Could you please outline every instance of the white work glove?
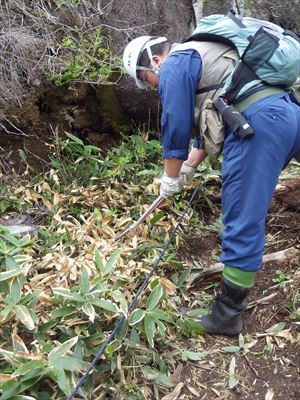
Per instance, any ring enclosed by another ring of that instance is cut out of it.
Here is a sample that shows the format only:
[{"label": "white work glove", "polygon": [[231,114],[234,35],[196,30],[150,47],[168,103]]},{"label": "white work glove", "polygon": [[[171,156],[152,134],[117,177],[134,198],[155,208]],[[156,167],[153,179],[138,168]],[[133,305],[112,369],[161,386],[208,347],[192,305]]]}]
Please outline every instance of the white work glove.
[{"label": "white work glove", "polygon": [[180,178],[178,177],[170,177],[165,171],[161,179],[160,190],[160,195],[166,198],[180,192],[182,190],[182,186],[180,182]]},{"label": "white work glove", "polygon": [[190,185],[193,181],[196,168],[195,168],[184,163],[183,163],[181,168],[180,171],[179,176],[181,185]]}]

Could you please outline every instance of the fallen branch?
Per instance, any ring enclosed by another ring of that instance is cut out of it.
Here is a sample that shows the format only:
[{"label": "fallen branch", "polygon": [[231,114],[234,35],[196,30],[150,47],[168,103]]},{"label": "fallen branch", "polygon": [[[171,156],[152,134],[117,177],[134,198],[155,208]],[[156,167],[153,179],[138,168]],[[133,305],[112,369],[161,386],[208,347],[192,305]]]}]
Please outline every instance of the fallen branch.
[{"label": "fallen branch", "polygon": [[[262,260],[262,264],[273,261],[283,261],[294,257],[300,253],[300,250],[294,247],[284,250],[264,255]],[[203,279],[215,274],[223,271],[224,267],[224,263],[215,263],[210,267],[204,270],[197,273],[192,274],[187,282],[188,286],[192,286],[196,280]]]},{"label": "fallen branch", "polygon": [[255,369],[250,361],[246,355],[247,354],[244,354],[244,358],[245,358],[250,368],[257,378],[261,378],[260,377],[258,373]]},{"label": "fallen branch", "polygon": [[272,294],[257,300],[250,302],[248,306],[247,305],[247,309],[250,309],[254,307],[259,304],[262,304],[267,303],[272,299],[277,296],[278,292]]}]

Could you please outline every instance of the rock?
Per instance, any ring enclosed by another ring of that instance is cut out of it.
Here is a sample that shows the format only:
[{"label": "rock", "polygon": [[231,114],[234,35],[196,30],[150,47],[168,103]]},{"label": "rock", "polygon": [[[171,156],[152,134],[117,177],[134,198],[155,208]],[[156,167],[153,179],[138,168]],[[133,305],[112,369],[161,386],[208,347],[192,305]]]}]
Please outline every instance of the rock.
[{"label": "rock", "polygon": [[9,213],[9,214],[2,216],[0,220],[0,224],[6,227],[11,233],[21,235],[19,236],[24,236],[28,234],[32,237],[36,236],[37,235],[38,227],[33,224],[31,219],[30,216],[25,214]]}]

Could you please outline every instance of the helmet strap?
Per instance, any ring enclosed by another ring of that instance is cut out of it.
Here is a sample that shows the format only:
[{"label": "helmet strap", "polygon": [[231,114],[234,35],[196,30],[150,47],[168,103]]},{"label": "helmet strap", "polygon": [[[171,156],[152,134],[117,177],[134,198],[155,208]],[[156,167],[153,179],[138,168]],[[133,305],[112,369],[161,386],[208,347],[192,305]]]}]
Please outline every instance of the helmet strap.
[{"label": "helmet strap", "polygon": [[149,41],[146,45],[147,52],[152,68],[153,69],[149,69],[153,72],[157,75],[158,75],[159,71],[159,69],[157,65],[153,59],[153,54],[151,50],[150,42]]}]

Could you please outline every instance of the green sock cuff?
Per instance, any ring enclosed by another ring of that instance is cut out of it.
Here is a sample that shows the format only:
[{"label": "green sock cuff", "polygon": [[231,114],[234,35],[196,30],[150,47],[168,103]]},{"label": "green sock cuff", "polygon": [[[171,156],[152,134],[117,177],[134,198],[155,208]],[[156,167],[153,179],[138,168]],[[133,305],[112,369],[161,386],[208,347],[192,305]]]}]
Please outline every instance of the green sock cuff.
[{"label": "green sock cuff", "polygon": [[249,288],[253,287],[255,278],[256,272],[252,272],[244,271],[236,267],[233,267],[225,265],[223,271],[223,277],[230,282],[241,287],[245,288]]}]

